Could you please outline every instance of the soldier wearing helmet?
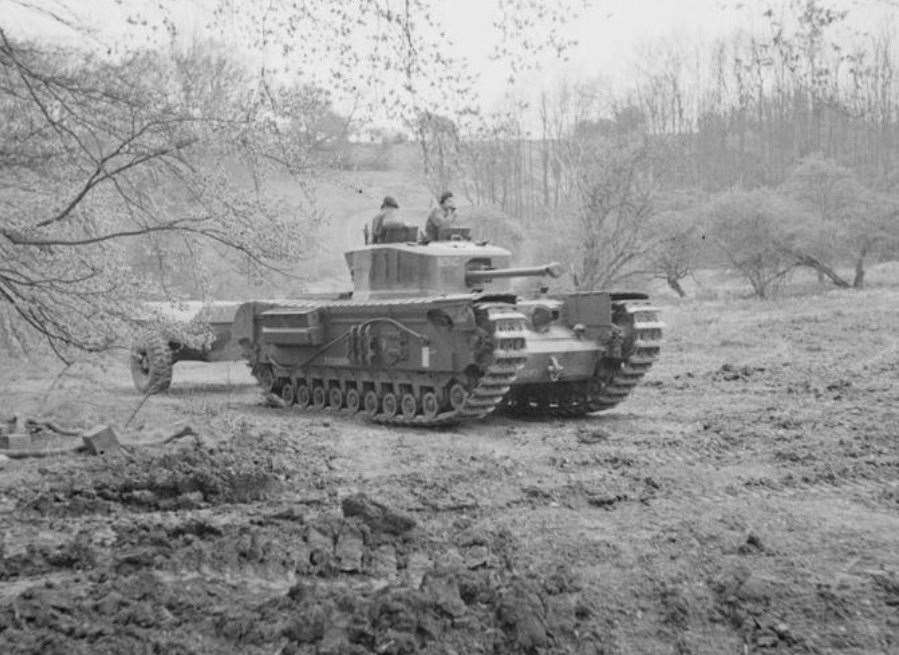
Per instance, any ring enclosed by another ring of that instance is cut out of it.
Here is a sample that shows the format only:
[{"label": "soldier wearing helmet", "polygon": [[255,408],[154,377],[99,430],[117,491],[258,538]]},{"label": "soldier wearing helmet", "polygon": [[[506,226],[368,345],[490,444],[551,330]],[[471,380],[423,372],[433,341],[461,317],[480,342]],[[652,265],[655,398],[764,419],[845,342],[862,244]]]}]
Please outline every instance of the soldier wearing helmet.
[{"label": "soldier wearing helmet", "polygon": [[372,220],[371,237],[371,243],[375,244],[382,242],[384,226],[395,222],[394,216],[399,207],[398,202],[390,195],[384,197],[379,211]]},{"label": "soldier wearing helmet", "polygon": [[441,229],[449,227],[453,224],[454,214],[456,210],[452,192],[446,191],[440,196],[439,205],[432,210],[428,217],[425,228],[425,237],[427,241],[435,241],[439,239],[439,234]]}]

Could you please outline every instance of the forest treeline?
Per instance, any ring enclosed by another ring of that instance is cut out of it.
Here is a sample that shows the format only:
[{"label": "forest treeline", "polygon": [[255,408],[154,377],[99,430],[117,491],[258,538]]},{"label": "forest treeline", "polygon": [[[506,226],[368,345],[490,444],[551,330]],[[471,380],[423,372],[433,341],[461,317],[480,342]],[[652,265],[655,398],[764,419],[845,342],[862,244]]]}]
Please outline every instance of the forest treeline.
[{"label": "forest treeline", "polygon": [[526,232],[539,234],[541,253],[550,249],[570,263],[573,284],[581,289],[612,285],[637,274],[661,277],[682,294],[680,282],[696,264],[731,266],[742,273],[756,295],[766,297],[798,267],[810,267],[838,286],[863,287],[866,265],[875,257],[895,257],[899,243],[899,90],[895,44],[889,28],[878,34],[849,33],[846,12],[835,11],[822,2],[791,3],[786,16],[766,11],[768,30],[759,34],[739,33],[708,44],[660,41],[644,46],[629,88],[612,90],[598,82],[563,83],[536,96],[528,109],[507,111],[466,137],[450,120],[427,120],[420,141],[427,144],[424,161],[435,187],[462,186],[474,204],[494,205],[521,221]]}]

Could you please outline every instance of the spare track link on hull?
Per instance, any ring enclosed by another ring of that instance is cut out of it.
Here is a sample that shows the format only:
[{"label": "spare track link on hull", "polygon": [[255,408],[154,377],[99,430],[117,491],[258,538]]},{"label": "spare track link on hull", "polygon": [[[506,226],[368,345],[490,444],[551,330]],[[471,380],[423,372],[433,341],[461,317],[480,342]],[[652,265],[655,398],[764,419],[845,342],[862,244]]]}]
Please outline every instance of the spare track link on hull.
[{"label": "spare track link on hull", "polygon": [[[339,412],[349,414],[358,413],[367,420],[385,425],[432,427],[452,425],[460,422],[484,418],[500,405],[520,369],[526,361],[523,351],[525,347],[525,333],[523,328],[527,318],[512,307],[494,305],[486,307],[489,322],[493,325],[493,350],[490,363],[473,388],[468,390],[459,406],[427,418],[421,411],[421,398],[417,399],[418,411],[415,416],[407,417],[399,410],[392,416],[382,412],[372,416],[365,414],[362,407],[355,411],[342,407]],[[402,377],[397,377],[393,383],[400,386],[408,382]],[[510,348],[500,348],[500,345],[519,344]],[[329,406],[319,410],[334,411]]]},{"label": "spare track link on hull", "polygon": [[621,359],[604,358],[596,376],[588,380],[527,385],[514,389],[506,405],[507,411],[513,415],[544,417],[578,417],[589,413],[610,409],[623,401],[638,384],[658,358],[661,345],[663,324],[659,320],[657,308],[640,301],[615,301],[614,306],[616,315],[627,315],[630,325],[618,325],[630,331],[624,348],[625,356]]}]

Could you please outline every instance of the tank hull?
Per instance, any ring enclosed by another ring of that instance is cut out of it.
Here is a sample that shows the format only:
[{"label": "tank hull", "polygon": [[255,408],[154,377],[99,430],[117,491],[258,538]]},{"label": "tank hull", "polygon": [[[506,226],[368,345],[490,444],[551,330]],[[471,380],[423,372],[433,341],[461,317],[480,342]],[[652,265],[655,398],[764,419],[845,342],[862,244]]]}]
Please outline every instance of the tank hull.
[{"label": "tank hull", "polygon": [[373,419],[384,423],[432,425],[483,417],[498,408],[514,415],[574,416],[612,408],[626,398],[658,357],[662,325],[658,320],[658,310],[638,295],[597,292],[519,301],[513,296],[465,296],[332,303],[322,302],[280,306],[249,303],[238,310],[233,331],[264,390],[280,397],[283,403],[302,407],[363,412]]}]

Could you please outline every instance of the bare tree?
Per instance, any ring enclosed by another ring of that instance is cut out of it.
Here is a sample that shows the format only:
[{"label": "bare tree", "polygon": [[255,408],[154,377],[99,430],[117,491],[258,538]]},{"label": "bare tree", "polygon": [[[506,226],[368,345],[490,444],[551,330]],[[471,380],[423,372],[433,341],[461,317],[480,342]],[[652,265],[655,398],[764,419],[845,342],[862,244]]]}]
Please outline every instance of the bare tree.
[{"label": "bare tree", "polygon": [[571,261],[570,268],[575,287],[579,289],[592,289],[606,287],[638,272],[645,272],[644,260],[651,246],[648,230],[654,206],[655,185],[650,164],[651,153],[648,140],[638,126],[625,122],[581,122],[568,141],[564,164],[575,188],[575,193],[568,211],[574,227],[572,244],[577,254]]},{"label": "bare tree", "polygon": [[451,187],[459,175],[460,171],[461,143],[457,127],[451,119],[426,111],[422,111],[415,123],[415,129],[422,156],[423,170],[432,193],[436,196]]},{"label": "bare tree", "polygon": [[889,247],[899,240],[899,229],[893,220],[897,212],[897,202],[885,194],[874,191],[861,184],[853,172],[831,160],[811,156],[802,161],[792,172],[782,187],[783,191],[801,202],[818,220],[805,231],[804,237],[798,245],[803,250],[796,255],[798,261],[819,271],[839,287],[848,287],[849,283],[834,270],[836,263],[852,259],[855,270],[852,286],[860,289],[864,284],[866,258]]},{"label": "bare tree", "polygon": [[[95,350],[107,347],[133,313],[134,298],[149,286],[129,265],[126,243],[133,239],[164,233],[180,235],[192,243],[208,241],[233,250],[257,266],[271,267],[297,253],[304,239],[300,223],[289,218],[282,200],[265,187],[266,170],[276,167],[299,172],[309,165],[304,151],[281,144],[274,110],[245,89],[240,102],[226,103],[213,115],[170,87],[171,70],[157,55],[137,54],[113,64],[71,51],[52,51],[14,42],[0,29],[0,104],[6,119],[0,127],[0,250],[4,264],[0,272],[0,297],[27,326],[43,335],[58,353],[67,348]],[[234,183],[230,173],[236,168],[249,174],[248,186]]]},{"label": "bare tree", "polygon": [[796,214],[800,211],[795,204],[767,190],[725,192],[712,199],[707,207],[711,237],[733,266],[749,283],[755,296],[764,299],[772,295],[784,281],[786,277],[797,265],[795,254],[796,235],[792,227],[797,221]]},{"label": "bare tree", "polygon": [[686,293],[680,282],[693,272],[703,253],[706,235],[696,211],[668,210],[655,215],[652,220],[653,244],[648,256],[650,267],[654,276],[665,281],[667,285],[681,297],[685,297]]}]

